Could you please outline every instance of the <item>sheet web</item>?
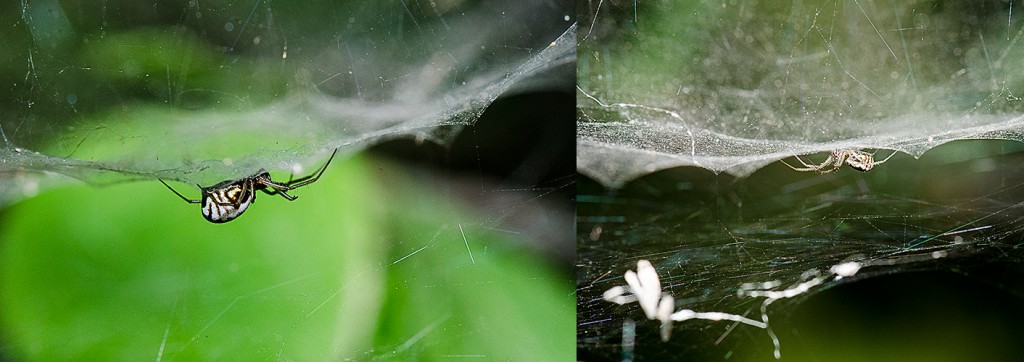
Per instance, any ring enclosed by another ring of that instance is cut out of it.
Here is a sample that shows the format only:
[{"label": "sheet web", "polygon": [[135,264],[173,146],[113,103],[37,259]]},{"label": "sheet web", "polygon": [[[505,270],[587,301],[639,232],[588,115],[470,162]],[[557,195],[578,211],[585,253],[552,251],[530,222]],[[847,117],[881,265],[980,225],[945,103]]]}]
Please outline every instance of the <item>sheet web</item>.
[{"label": "sheet web", "polygon": [[[566,258],[565,225],[570,225],[571,158],[539,153],[541,133],[565,146],[568,127],[527,127],[525,108],[548,111],[538,119],[571,126],[571,97],[565,97],[575,61],[575,20],[570,1],[102,1],[85,3],[27,0],[0,4],[0,22],[10,30],[0,35],[0,84],[0,192],[3,304],[0,359],[153,359],[159,360],[266,359],[326,360],[335,359],[497,358],[537,360],[539,355],[566,359],[572,316],[567,277],[541,258],[544,253]],[[242,219],[215,225],[202,219],[198,205],[187,205],[155,180],[160,177],[186,197],[199,198],[197,187],[245,177],[264,167],[279,182],[316,173],[336,148],[339,153],[313,188],[294,193],[302,207],[270,212],[285,199],[260,193],[262,213],[250,211]],[[429,170],[381,158],[350,155],[373,146],[426,163]],[[508,143],[491,141],[496,128],[526,151],[502,153]],[[556,338],[537,337],[533,322],[558,325]]]},{"label": "sheet web", "polygon": [[1020,140],[1024,85],[1019,59],[1024,52],[1022,21],[1014,15],[1017,2],[988,3],[829,1],[785,5],[768,2],[657,2],[645,5],[593,1],[582,3],[580,12],[589,15],[580,42],[578,105],[579,122],[578,163],[580,172],[611,187],[661,169],[691,165],[744,177],[765,165],[787,157],[841,149],[885,148],[919,157],[929,149],[950,141],[979,138]]},{"label": "sheet web", "polygon": [[576,39],[570,10],[543,1],[409,4],[405,2],[292,5],[257,1],[246,3],[194,2],[102,2],[96,7],[44,1],[21,1],[4,12],[3,20],[19,30],[2,39],[8,49],[4,77],[12,87],[0,116],[0,184],[0,206],[74,179],[96,184],[160,178],[205,185],[246,176],[261,168],[303,173],[337,147],[343,155],[389,139],[404,138],[447,144],[463,126],[473,124],[486,107],[499,96],[560,86],[565,80],[554,74],[574,61]]},{"label": "sheet web", "polygon": [[[578,4],[581,15],[579,56],[577,168],[582,175],[578,214],[578,351],[587,360],[678,359],[767,360],[794,350],[794,328],[778,327],[800,304],[827,289],[874,277],[920,270],[967,270],[999,261],[1019,262],[1020,209],[1020,146],[1024,107],[1020,57],[1024,35],[1018,1],[961,3],[941,2],[832,1],[781,3],[769,2],[631,2],[589,1]],[[844,166],[836,173],[797,172],[780,163],[818,165],[834,150],[874,152],[875,161],[893,157],[865,174]]]}]

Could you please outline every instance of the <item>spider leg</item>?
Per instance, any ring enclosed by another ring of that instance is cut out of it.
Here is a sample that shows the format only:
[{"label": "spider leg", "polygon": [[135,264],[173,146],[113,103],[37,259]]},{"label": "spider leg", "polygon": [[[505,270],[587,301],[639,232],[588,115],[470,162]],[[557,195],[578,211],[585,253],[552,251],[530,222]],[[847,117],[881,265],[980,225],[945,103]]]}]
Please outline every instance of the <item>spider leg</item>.
[{"label": "spider leg", "polygon": [[296,196],[292,196],[288,194],[283,190],[279,190],[278,193],[283,197],[290,201],[294,201],[297,197]]},{"label": "spider leg", "polygon": [[280,195],[290,201],[294,201],[297,197],[296,196],[292,196],[286,193],[285,190],[273,188],[274,187],[271,187],[266,189],[262,189],[263,192],[269,195]]},{"label": "spider leg", "polygon": [[317,181],[324,172],[333,159],[336,154],[338,149],[336,148],[326,163],[321,168],[316,174],[293,180],[291,180],[287,183],[282,185],[278,184],[279,185],[284,186],[286,190],[289,190],[307,185]]},{"label": "spider leg", "polygon": [[184,196],[175,190],[165,182],[161,179],[158,179],[161,183],[179,197],[183,200],[189,203],[199,203],[202,201],[200,200],[196,200],[190,199]]},{"label": "spider leg", "polygon": [[284,184],[276,182],[267,177],[258,179],[260,182],[279,191],[286,191],[298,188],[312,183],[317,181],[326,169],[337,153],[337,149],[335,149],[328,161],[324,165],[317,173],[312,175],[290,181]]},{"label": "spider leg", "polygon": [[814,166],[814,171],[818,172],[821,174],[826,174],[834,172],[840,169],[844,163],[846,158],[843,154],[836,154],[836,152],[830,152],[828,156],[825,161],[818,165]]},{"label": "spider leg", "polygon": [[821,167],[819,166],[821,165],[817,165],[809,163],[805,161],[797,155],[793,156],[805,167],[810,168],[814,170],[816,170]]},{"label": "spider leg", "polygon": [[[304,185],[309,183],[303,183],[301,182],[308,180],[312,178],[317,175],[314,174],[296,179],[294,179],[294,175],[290,173],[289,181],[285,183],[281,183],[274,181],[270,180],[270,183],[274,184],[280,188],[284,188],[293,189]],[[290,186],[294,184],[298,184],[302,183],[302,185]]]},{"label": "spider leg", "polygon": [[286,191],[292,190],[312,183],[318,180],[333,159],[337,152],[336,148],[331,156],[321,169],[316,174],[308,176],[295,180],[291,180],[287,183],[282,184],[274,181],[268,176],[261,176],[254,178],[254,182],[261,184],[266,188],[259,188],[261,190],[269,195],[275,195],[279,194],[283,197],[290,201],[294,201],[297,197],[287,194]]},{"label": "spider leg", "polygon": [[814,172],[829,173],[834,171],[839,168],[837,166],[831,170],[824,170],[828,167],[833,164],[835,159],[833,155],[829,154],[828,158],[820,164],[812,164],[808,163],[795,154],[794,156],[801,164],[805,166],[804,168],[800,168],[794,167],[790,165],[784,161],[782,162],[795,171],[806,172]]},{"label": "spider leg", "polygon": [[883,160],[872,163],[875,165],[881,164],[887,161],[891,158],[896,154],[899,152],[897,150],[893,150],[893,152]]},{"label": "spider leg", "polygon": [[285,198],[290,201],[296,200],[296,197],[290,195],[285,192],[289,190],[294,189],[294,187],[290,188],[287,185],[278,183],[273,181],[268,177],[258,177],[254,179],[254,182],[264,185],[265,187],[258,189],[269,195],[279,195]]},{"label": "spider leg", "polygon": [[242,191],[241,194],[244,195],[247,193],[251,193],[252,194],[251,203],[255,203],[256,194],[255,191],[255,182],[252,180],[248,180],[248,182],[244,182],[242,187]]},{"label": "spider leg", "polygon": [[780,161],[790,168],[796,171],[803,172],[817,171],[818,170],[815,165],[810,164],[798,156],[794,154],[793,157],[797,159],[804,167],[795,167],[786,162],[784,159]]},{"label": "spider leg", "polygon": [[813,167],[809,167],[799,168],[793,166],[788,163],[783,159],[780,159],[780,161],[793,170],[801,172],[816,171]]}]

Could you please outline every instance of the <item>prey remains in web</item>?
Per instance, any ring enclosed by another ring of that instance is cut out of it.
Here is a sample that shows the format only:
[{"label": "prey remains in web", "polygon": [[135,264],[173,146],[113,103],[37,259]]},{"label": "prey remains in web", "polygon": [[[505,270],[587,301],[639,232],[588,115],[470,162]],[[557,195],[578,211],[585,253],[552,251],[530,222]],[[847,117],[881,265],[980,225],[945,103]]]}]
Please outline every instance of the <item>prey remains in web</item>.
[{"label": "prey remains in web", "polygon": [[[823,273],[814,268],[802,273],[800,281],[785,289],[779,290],[784,284],[779,280],[760,283],[743,283],[737,291],[739,297],[764,298],[760,308],[761,316],[760,321],[740,315],[721,312],[699,312],[689,309],[675,310],[675,300],[673,296],[663,292],[659,276],[649,260],[638,260],[637,271],[627,270],[624,275],[627,286],[614,286],[603,293],[603,299],[620,305],[637,302],[648,319],[661,321],[661,340],[667,342],[671,335],[672,323],[690,320],[733,321],[766,330],[774,345],[774,358],[781,359],[781,343],[769,325],[769,320],[767,310],[768,306],[778,300],[797,297],[824,283],[856,275],[860,269],[869,265],[852,261],[834,265]],[[931,253],[930,258],[941,258],[947,255],[943,252]]]},{"label": "prey remains in web", "polygon": [[202,214],[205,219],[213,223],[223,223],[233,220],[241,215],[255,201],[256,191],[261,191],[269,195],[280,195],[291,202],[297,198],[288,194],[287,192],[316,182],[336,155],[336,148],[329,159],[317,173],[284,183],[273,181],[265,168],[252,175],[238,180],[226,180],[209,187],[196,186],[200,188],[202,196],[200,200],[189,199],[172,188],[161,179],[157,179],[181,199],[191,204],[198,203],[202,204]]},{"label": "prey remains in web", "polygon": [[798,156],[793,156],[805,167],[795,167],[791,165],[783,160],[780,161],[795,171],[808,172],[817,172],[825,174],[837,171],[845,164],[856,170],[864,172],[870,171],[875,166],[884,163],[894,156],[898,152],[894,150],[892,154],[880,161],[874,161],[874,153],[870,153],[859,150],[849,149],[838,149],[832,151],[826,160],[819,164],[809,164]]}]

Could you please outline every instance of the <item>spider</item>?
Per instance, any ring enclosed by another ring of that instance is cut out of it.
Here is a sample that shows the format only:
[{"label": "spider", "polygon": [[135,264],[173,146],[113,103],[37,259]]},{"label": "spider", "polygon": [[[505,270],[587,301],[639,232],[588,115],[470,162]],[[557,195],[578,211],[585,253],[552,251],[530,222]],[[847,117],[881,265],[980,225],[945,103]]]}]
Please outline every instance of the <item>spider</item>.
[{"label": "spider", "polygon": [[874,161],[874,154],[858,150],[848,149],[838,149],[832,151],[827,159],[820,164],[815,165],[807,163],[798,156],[794,156],[804,167],[795,167],[782,160],[782,162],[795,171],[808,172],[817,172],[825,174],[837,171],[845,164],[858,171],[866,172],[870,170],[875,166],[883,163],[887,161],[897,153],[896,151],[881,161]]},{"label": "spider", "polygon": [[291,202],[297,198],[286,193],[288,191],[311,184],[319,179],[337,152],[336,148],[328,161],[316,174],[293,180],[286,183],[280,183],[272,180],[269,174],[264,168],[252,175],[238,180],[226,180],[209,187],[196,186],[200,188],[202,196],[200,200],[189,199],[178,192],[161,179],[157,179],[183,200],[191,204],[202,203],[202,213],[205,219],[213,223],[225,223],[238,217],[255,201],[256,189],[270,195],[280,195]]}]

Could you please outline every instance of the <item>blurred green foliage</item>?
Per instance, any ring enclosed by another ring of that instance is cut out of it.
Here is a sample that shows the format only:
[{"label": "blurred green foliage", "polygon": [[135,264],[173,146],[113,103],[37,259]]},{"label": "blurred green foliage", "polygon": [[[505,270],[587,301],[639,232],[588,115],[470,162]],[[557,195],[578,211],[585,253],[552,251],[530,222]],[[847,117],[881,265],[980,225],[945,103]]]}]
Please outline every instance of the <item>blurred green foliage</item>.
[{"label": "blurred green foliage", "polygon": [[[454,0],[417,4],[346,1],[302,1],[251,2],[174,0],[149,2],[118,0],[79,3],[44,0],[0,3],[0,22],[9,30],[0,33],[0,101],[0,123],[10,140],[22,147],[33,149],[49,145],[53,137],[84,118],[132,110],[141,104],[166,106],[168,112],[183,109],[252,110],[290,95],[331,90],[335,95],[355,93],[364,98],[384,97],[374,93],[377,88],[344,83],[356,77],[368,77],[365,81],[401,76],[381,72],[423,62],[424,55],[437,51],[428,46],[446,38],[433,31],[447,27],[446,21],[473,12],[478,2]],[[354,64],[370,64],[381,69],[355,69]],[[128,114],[128,119],[136,120],[144,116]],[[324,54],[331,50],[343,55]]]},{"label": "blurred green foliage", "polygon": [[[7,209],[0,221],[0,312],[4,350],[19,360],[270,360],[310,360],[392,358],[406,360],[445,360],[461,356],[505,360],[570,360],[575,317],[572,288],[567,278],[538,258],[482,225],[465,210],[406,179],[377,180],[368,170],[373,161],[357,158],[335,161],[319,182],[291,193],[299,198],[293,202],[262,194],[242,217],[222,225],[203,220],[198,205],[186,204],[157,182],[138,182],[106,187],[73,186],[49,191]],[[195,187],[173,184],[184,195],[199,198]]]}]

